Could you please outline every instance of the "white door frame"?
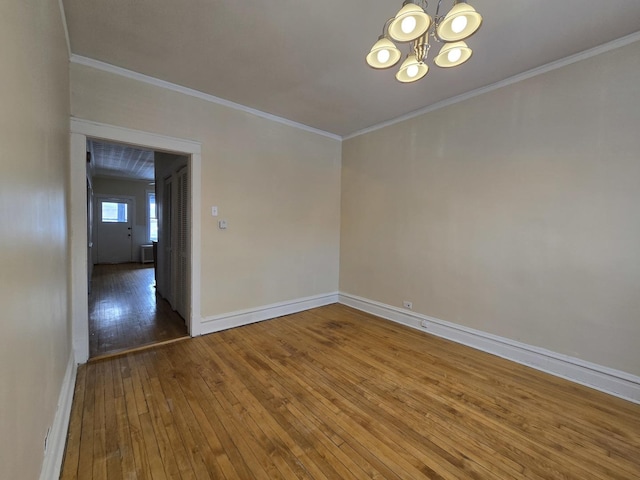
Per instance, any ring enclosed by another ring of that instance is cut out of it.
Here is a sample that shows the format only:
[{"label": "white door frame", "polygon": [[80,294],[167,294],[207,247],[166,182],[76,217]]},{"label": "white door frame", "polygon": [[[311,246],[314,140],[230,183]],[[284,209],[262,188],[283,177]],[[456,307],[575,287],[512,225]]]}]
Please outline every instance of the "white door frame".
[{"label": "white door frame", "polygon": [[111,141],[163,151],[187,155],[189,159],[189,170],[191,189],[191,216],[190,309],[187,321],[188,332],[192,337],[201,335],[201,290],[200,285],[201,261],[201,143],[80,119],[72,117],[70,123],[70,153],[69,220],[71,269],[70,290],[70,308],[72,328],[72,341],[76,362],[85,363],[89,357],[87,250],[88,243],[87,234],[86,163],[86,137],[103,140]]}]

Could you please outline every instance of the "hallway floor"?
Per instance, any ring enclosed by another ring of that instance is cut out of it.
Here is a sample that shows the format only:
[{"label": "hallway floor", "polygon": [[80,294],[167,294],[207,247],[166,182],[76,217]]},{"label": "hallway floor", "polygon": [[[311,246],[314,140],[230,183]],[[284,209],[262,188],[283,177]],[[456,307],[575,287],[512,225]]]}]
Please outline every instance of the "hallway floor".
[{"label": "hallway floor", "polygon": [[92,292],[89,296],[89,338],[91,358],[115,353],[139,347],[175,339],[187,336],[187,329],[184,321],[178,313],[172,310],[168,302],[156,295],[154,272],[153,266],[142,264],[129,263],[112,265],[95,265],[93,272]]}]

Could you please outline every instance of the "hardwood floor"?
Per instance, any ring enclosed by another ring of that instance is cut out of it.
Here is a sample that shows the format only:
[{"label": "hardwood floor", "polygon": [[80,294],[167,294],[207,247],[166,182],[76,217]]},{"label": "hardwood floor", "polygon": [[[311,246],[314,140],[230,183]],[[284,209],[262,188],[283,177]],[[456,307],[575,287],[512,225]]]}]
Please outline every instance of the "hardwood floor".
[{"label": "hardwood floor", "polygon": [[627,479],[640,478],[640,406],[472,349],[434,337],[337,304],[81,366],[78,373],[62,479],[350,479],[467,479]]},{"label": "hardwood floor", "polygon": [[153,266],[134,263],[110,265],[94,265],[92,281],[92,291],[89,297],[89,333],[90,355],[93,358],[138,347],[180,338],[188,335],[184,321],[170,306],[165,300],[156,296]]}]

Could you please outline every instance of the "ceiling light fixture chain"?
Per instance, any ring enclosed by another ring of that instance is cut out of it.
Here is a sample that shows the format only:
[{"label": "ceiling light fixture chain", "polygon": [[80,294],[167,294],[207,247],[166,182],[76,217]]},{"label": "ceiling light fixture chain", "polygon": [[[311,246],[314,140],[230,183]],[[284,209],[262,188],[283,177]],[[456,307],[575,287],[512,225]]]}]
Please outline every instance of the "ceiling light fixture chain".
[{"label": "ceiling light fixture chain", "polygon": [[447,68],[454,67],[466,62],[472,56],[472,51],[464,41],[478,30],[482,23],[482,16],[464,0],[453,0],[453,6],[446,15],[440,16],[440,9],[442,0],[438,0],[435,14],[433,18],[427,13],[428,5],[427,0],[405,0],[397,14],[386,22],[383,28],[383,33],[374,44],[366,58],[367,63],[374,69],[387,69],[397,64],[402,55],[395,43],[410,43],[410,50],[396,75],[397,80],[404,83],[414,82],[425,76],[430,68],[426,63],[431,44],[430,37],[437,43],[445,43],[433,61],[438,67]]}]

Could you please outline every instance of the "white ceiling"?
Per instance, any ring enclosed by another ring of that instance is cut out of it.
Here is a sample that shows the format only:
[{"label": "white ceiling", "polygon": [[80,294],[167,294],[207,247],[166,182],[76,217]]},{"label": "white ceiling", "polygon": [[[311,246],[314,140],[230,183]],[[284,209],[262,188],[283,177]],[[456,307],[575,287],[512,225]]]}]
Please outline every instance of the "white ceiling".
[{"label": "white ceiling", "polygon": [[94,140],[88,140],[88,150],[91,154],[91,161],[94,176],[115,177],[150,181],[154,180],[154,151],[131,147],[130,146],[103,142]]},{"label": "white ceiling", "polygon": [[[468,42],[474,53],[470,61],[458,68],[446,70],[433,67],[424,79],[414,84],[401,84],[394,79],[395,69],[375,72],[366,65],[365,56],[381,32],[384,22],[401,7],[401,1],[341,0],[121,0],[63,0],[73,54],[97,60],[189,88],[340,136],[345,136],[366,128],[625,36],[640,30],[640,0],[468,0],[484,17],[483,26]],[[442,10],[448,11],[452,0],[442,0]],[[432,0],[428,10],[433,15],[437,1]]]}]

